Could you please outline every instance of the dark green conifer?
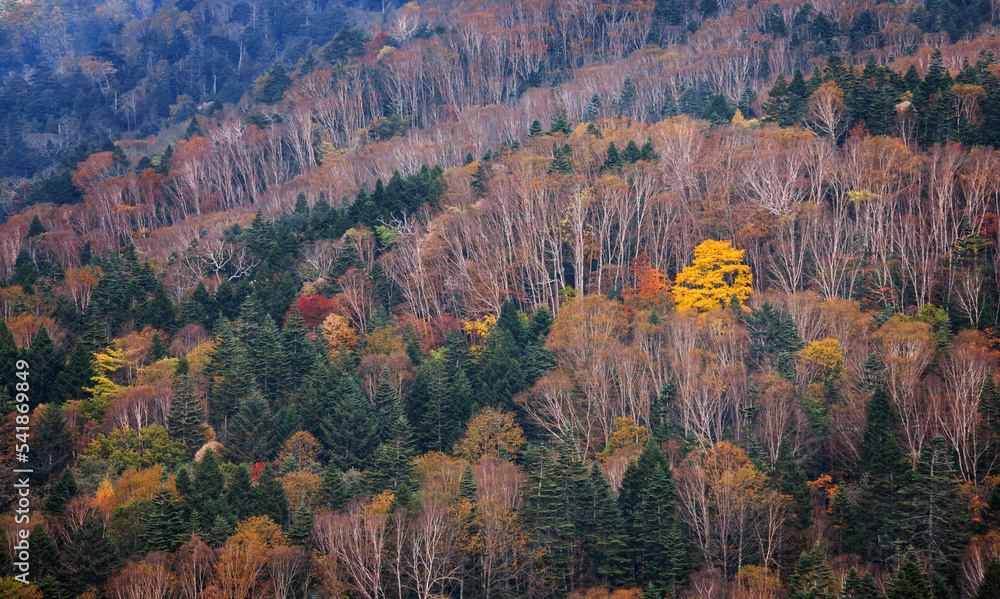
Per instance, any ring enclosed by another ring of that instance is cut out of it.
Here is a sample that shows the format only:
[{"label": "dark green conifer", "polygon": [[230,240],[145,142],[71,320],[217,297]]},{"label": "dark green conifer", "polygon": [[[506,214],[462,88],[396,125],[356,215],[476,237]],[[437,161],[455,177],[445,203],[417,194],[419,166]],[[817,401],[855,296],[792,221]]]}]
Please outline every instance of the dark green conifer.
[{"label": "dark green conifer", "polygon": [[914,550],[910,548],[907,552],[903,561],[892,580],[888,584],[886,591],[886,599],[931,599],[930,584],[919,559]]},{"label": "dark green conifer", "polygon": [[41,403],[48,403],[57,398],[56,387],[57,378],[65,367],[66,359],[64,350],[54,343],[49,336],[46,325],[42,324],[32,341],[27,358],[30,365],[29,378],[30,383],[29,406],[34,407]]},{"label": "dark green conifer", "polygon": [[952,456],[942,436],[936,436],[929,444],[925,444],[918,459],[915,469],[905,472],[901,478],[900,495],[892,521],[899,527],[900,541],[913,547],[923,555],[929,556],[931,565],[937,572],[948,571],[957,566],[957,561],[968,538],[969,520],[952,462]]},{"label": "dark green conifer", "polygon": [[152,510],[148,512],[144,524],[144,531],[147,547],[154,551],[172,552],[187,540],[188,534],[188,529],[182,515],[181,507],[168,489],[162,486],[152,499]]},{"label": "dark green conifer", "polygon": [[604,164],[604,169],[614,169],[618,168],[622,165],[622,161],[614,142],[612,140],[607,149],[606,158]]},{"label": "dark green conifer", "polygon": [[540,120],[536,117],[531,123],[529,129],[529,137],[536,137],[542,134],[542,126]]},{"label": "dark green conifer", "polygon": [[838,595],[837,580],[833,571],[826,562],[826,556],[821,548],[817,547],[801,554],[794,571],[789,581],[789,599],[836,599]]},{"label": "dark green conifer", "polygon": [[563,108],[559,108],[552,116],[550,125],[549,134],[562,133],[567,136],[571,133],[572,129],[568,121],[566,110]]},{"label": "dark green conifer", "polygon": [[335,510],[339,509],[345,505],[347,501],[347,496],[342,472],[331,462],[325,469],[320,488],[320,494],[322,505],[330,509]]},{"label": "dark green conifer", "polygon": [[[348,376],[341,379],[330,413],[322,418],[322,430],[318,437],[326,446],[333,463],[343,471],[352,468],[363,468],[378,443],[378,424],[371,404],[364,396],[353,377]],[[303,419],[308,423],[308,417]]]},{"label": "dark green conifer", "polygon": [[53,487],[45,503],[45,510],[50,513],[56,515],[60,515],[71,499],[76,496],[78,489],[77,482],[70,468],[65,468],[57,481]]},{"label": "dark green conifer", "polygon": [[303,504],[298,507],[293,518],[293,523],[288,533],[289,539],[296,545],[302,547],[307,547],[308,543],[308,539],[311,534],[313,525],[313,516],[306,506]]},{"label": "dark green conifer", "polygon": [[236,518],[240,519],[253,514],[253,505],[251,502],[251,489],[252,481],[248,467],[241,464],[232,470],[227,481],[225,495],[227,506]]},{"label": "dark green conifer", "polygon": [[189,375],[181,375],[176,378],[174,385],[174,394],[167,417],[167,425],[170,437],[184,444],[188,448],[190,458],[206,441],[206,431],[205,416],[201,401],[195,394],[193,381]]},{"label": "dark green conifer", "polygon": [[72,436],[68,430],[60,407],[50,404],[35,410],[32,418],[33,422],[31,454],[31,464],[34,471],[33,481],[46,485],[67,467],[72,456],[73,448]]},{"label": "dark green conifer", "polygon": [[65,548],[65,561],[72,574],[67,585],[77,594],[87,590],[99,591],[103,587],[118,561],[116,546],[107,533],[101,519],[93,514],[88,514],[84,519],[82,525],[73,532]]},{"label": "dark green conifer", "polygon": [[263,462],[272,459],[275,450],[274,425],[273,412],[260,393],[255,391],[247,399],[242,402],[236,415],[229,423],[226,434],[224,446],[235,461],[249,463]]},{"label": "dark green conifer", "polygon": [[250,494],[251,513],[258,515],[268,515],[277,523],[284,525],[288,519],[288,505],[283,485],[279,479],[272,465],[268,463],[258,477],[258,482],[251,487]]},{"label": "dark green conifer", "polygon": [[586,109],[584,120],[589,121],[593,121],[599,117],[603,102],[600,96],[596,93],[594,93],[589,102],[587,110]]},{"label": "dark green conifer", "polygon": [[975,599],[1000,599],[1000,562],[994,557],[988,562],[982,579],[975,595]]},{"label": "dark green conifer", "polygon": [[405,416],[400,413],[390,428],[387,437],[376,449],[371,459],[371,467],[368,472],[369,486],[373,491],[389,490],[394,491],[404,486],[408,489],[413,489],[415,480],[413,468],[413,461],[416,456],[416,452],[414,448],[412,432]]},{"label": "dark green conifer", "polygon": [[471,467],[467,464],[461,476],[459,483],[459,497],[474,503],[478,487],[475,482]]},{"label": "dark green conifer", "polygon": [[93,385],[92,378],[97,374],[92,353],[88,351],[82,342],[78,342],[66,366],[58,375],[55,386],[55,402],[61,404],[67,401],[84,399],[90,395],[82,389]]},{"label": "dark green conifer", "polygon": [[637,91],[631,77],[627,75],[623,81],[622,87],[617,100],[615,107],[619,115],[627,115],[634,104],[637,96]]}]

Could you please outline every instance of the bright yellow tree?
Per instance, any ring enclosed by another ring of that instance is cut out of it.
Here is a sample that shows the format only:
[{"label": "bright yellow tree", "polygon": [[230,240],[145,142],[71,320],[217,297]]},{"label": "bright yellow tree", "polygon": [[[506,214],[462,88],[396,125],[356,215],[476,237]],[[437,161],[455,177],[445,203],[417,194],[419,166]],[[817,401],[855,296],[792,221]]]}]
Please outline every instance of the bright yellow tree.
[{"label": "bright yellow tree", "polygon": [[751,294],[752,274],[749,267],[743,261],[745,251],[733,248],[731,242],[707,239],[694,249],[694,259],[692,265],[684,268],[677,276],[673,292],[679,310],[687,308],[704,311],[717,307],[729,305],[733,297],[741,307]]}]

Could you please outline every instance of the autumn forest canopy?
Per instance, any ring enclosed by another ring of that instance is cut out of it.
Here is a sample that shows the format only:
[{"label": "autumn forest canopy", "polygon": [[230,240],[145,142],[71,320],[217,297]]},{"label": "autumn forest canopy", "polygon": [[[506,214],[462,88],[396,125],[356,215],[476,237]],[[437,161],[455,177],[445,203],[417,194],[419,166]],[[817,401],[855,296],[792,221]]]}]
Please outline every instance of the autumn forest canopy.
[{"label": "autumn forest canopy", "polygon": [[[370,599],[994,599],[1000,595],[1000,182],[1000,3],[981,1],[490,0],[410,2],[359,0],[0,0],[0,374],[0,597],[31,599],[235,599],[331,597]],[[30,585],[17,580],[18,497],[13,466],[26,441],[31,470]]]}]

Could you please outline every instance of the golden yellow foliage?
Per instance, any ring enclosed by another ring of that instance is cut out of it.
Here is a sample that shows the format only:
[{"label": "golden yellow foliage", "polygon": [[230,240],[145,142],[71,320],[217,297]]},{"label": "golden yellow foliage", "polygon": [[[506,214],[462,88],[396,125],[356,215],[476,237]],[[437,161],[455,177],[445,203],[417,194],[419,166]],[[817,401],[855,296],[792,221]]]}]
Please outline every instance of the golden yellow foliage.
[{"label": "golden yellow foliage", "polygon": [[831,385],[837,381],[843,369],[843,356],[838,339],[827,338],[820,341],[810,342],[797,354],[803,367],[808,369],[813,376],[818,376],[823,383]]},{"label": "golden yellow foliage", "polygon": [[402,337],[395,326],[387,326],[374,331],[366,337],[365,351],[363,352],[367,355],[375,354],[388,355],[396,353],[404,353],[406,349],[406,345]]},{"label": "golden yellow foliage", "polygon": [[754,565],[746,565],[741,567],[735,579],[735,588],[733,592],[733,599],[775,599],[782,596],[782,584],[775,574],[766,568]]},{"label": "golden yellow foliage", "polygon": [[348,351],[353,348],[357,340],[357,334],[350,325],[349,321],[346,317],[336,314],[329,314],[320,326],[322,334],[328,345],[328,351],[331,361],[337,362],[343,352]]},{"label": "golden yellow foliage", "polygon": [[384,491],[373,498],[365,507],[365,512],[369,514],[381,514],[383,515],[391,513],[395,501],[395,497],[393,493],[389,491]]},{"label": "golden yellow foliage", "polygon": [[291,472],[283,476],[281,480],[289,506],[294,510],[303,505],[309,508],[314,508],[319,506],[321,479],[319,475],[306,471]]},{"label": "golden yellow foliage", "polygon": [[606,460],[621,449],[627,451],[638,447],[639,451],[648,444],[649,434],[646,427],[642,426],[637,426],[634,420],[630,418],[616,418],[615,423],[618,428],[608,441],[606,447],[598,456],[602,460]]},{"label": "golden yellow foliage", "polygon": [[262,546],[270,548],[288,546],[289,543],[280,526],[268,516],[250,516],[240,522],[231,538],[238,543]]},{"label": "golden yellow foliage", "polygon": [[470,419],[465,434],[455,445],[454,454],[475,463],[484,455],[500,455],[502,451],[508,455],[515,455],[526,442],[523,432],[511,413],[499,411],[489,406]]},{"label": "golden yellow foliage", "polygon": [[495,327],[498,317],[494,315],[486,315],[479,319],[467,320],[462,320],[462,329],[469,339],[471,344],[470,351],[476,354],[481,353],[486,339]]},{"label": "golden yellow foliage", "polygon": [[706,311],[717,307],[729,305],[734,298],[741,307],[751,297],[753,277],[749,267],[743,261],[745,251],[733,248],[731,241],[720,241],[708,239],[702,242],[694,251],[694,259],[692,265],[684,268],[677,276],[673,291],[678,309],[694,309],[700,311]]}]

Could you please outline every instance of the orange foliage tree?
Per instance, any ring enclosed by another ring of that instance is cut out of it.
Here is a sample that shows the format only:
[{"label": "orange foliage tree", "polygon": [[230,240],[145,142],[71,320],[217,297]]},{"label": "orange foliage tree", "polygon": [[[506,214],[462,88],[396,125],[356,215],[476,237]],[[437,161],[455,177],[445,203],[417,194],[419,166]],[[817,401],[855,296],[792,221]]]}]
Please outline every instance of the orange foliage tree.
[{"label": "orange foliage tree", "polygon": [[631,269],[634,279],[634,286],[623,290],[622,295],[627,315],[640,310],[662,311],[671,304],[671,282],[665,274],[653,267],[647,255],[643,254],[634,259]]}]

